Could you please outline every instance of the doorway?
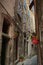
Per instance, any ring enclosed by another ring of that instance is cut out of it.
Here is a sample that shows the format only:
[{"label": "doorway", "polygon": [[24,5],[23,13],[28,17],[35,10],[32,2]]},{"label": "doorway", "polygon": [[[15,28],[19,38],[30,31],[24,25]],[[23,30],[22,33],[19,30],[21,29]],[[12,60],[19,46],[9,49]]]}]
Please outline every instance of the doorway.
[{"label": "doorway", "polygon": [[[11,38],[7,37],[8,33],[9,26],[10,24],[7,19],[4,18],[3,26],[2,31],[2,33],[5,35],[2,35],[2,43],[1,56],[1,65],[5,65],[6,53],[6,51],[9,39]],[[6,34],[7,34],[7,35],[6,36]]]}]

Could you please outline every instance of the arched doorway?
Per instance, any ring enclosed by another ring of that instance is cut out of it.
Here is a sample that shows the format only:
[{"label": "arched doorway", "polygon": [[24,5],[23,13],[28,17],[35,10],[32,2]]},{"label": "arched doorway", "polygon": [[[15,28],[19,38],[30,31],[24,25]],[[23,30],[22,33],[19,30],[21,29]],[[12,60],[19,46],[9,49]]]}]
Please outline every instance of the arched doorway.
[{"label": "arched doorway", "polygon": [[[4,14],[3,28],[2,28],[2,49],[1,49],[1,65],[10,65],[10,64],[13,65],[15,60],[17,60],[17,53],[18,53],[18,48],[17,48],[18,47],[18,32],[17,31],[18,29],[16,30],[16,26],[12,23],[13,21],[12,18]],[[16,30],[16,31],[15,30]]]},{"label": "arched doorway", "polygon": [[9,21],[5,18],[4,18],[2,31],[2,44],[1,57],[1,65],[5,65],[5,61],[6,53],[7,44],[10,38],[8,36],[7,38],[8,30],[10,25]]}]

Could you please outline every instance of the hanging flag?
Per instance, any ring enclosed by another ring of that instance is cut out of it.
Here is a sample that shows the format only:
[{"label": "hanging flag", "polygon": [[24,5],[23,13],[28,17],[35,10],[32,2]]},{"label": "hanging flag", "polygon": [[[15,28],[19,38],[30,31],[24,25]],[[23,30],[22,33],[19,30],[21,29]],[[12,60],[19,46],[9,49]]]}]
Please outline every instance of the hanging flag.
[{"label": "hanging flag", "polygon": [[33,44],[38,44],[39,42],[37,38],[36,37],[32,37],[32,40]]}]

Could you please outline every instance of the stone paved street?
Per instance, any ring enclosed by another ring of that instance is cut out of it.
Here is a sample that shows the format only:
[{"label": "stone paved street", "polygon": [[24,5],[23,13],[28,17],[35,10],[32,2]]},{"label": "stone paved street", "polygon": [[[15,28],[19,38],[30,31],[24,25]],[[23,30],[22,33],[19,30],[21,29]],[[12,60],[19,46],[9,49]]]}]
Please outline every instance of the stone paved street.
[{"label": "stone paved street", "polygon": [[16,65],[23,65],[21,64],[28,65],[37,65],[37,55],[34,56],[30,59],[26,59],[22,62],[20,62]]}]

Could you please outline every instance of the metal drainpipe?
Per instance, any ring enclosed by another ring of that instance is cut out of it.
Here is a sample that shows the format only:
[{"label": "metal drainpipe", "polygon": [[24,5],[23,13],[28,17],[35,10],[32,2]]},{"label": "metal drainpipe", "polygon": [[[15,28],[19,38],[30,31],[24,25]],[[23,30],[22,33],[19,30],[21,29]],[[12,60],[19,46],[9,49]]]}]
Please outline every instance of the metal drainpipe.
[{"label": "metal drainpipe", "polygon": [[37,7],[36,2],[36,0],[34,0],[34,4],[35,10],[35,16],[36,26],[36,30],[39,41],[39,43],[37,47],[38,53],[38,61],[40,62],[39,65],[42,65],[41,53],[40,43],[40,39],[39,28],[39,23],[38,16],[36,10],[36,5]]}]

